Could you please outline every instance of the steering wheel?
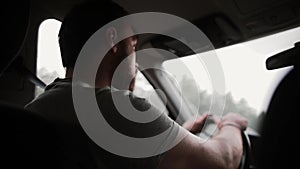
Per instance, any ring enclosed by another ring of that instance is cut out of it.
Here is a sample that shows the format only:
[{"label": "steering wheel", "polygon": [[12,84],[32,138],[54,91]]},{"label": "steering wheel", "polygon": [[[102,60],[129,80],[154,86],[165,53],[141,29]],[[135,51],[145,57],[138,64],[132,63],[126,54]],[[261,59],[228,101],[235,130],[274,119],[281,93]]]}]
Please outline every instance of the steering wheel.
[{"label": "steering wheel", "polygon": [[245,130],[244,132],[243,130],[242,134],[243,148],[243,153],[241,161],[239,167],[239,169],[251,169],[253,168],[251,164],[251,143],[248,135]]}]

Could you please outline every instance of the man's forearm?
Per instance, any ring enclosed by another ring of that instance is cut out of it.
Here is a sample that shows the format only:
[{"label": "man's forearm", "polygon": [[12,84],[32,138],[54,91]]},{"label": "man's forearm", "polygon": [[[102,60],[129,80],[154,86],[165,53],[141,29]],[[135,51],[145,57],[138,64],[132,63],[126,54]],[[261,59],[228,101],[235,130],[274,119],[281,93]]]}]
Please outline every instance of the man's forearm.
[{"label": "man's forearm", "polygon": [[219,150],[221,157],[224,161],[224,164],[228,167],[226,168],[231,168],[235,169],[239,166],[241,157],[243,152],[243,146],[241,134],[241,130],[238,128],[234,126],[230,125],[224,125],[219,131],[219,132],[216,136],[212,138],[212,142],[219,147]]}]

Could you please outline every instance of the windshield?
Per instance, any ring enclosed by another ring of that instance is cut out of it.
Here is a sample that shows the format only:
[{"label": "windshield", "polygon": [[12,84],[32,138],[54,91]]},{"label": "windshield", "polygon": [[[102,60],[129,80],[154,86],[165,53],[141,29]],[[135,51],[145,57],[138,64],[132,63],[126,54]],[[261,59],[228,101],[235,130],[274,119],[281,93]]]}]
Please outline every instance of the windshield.
[{"label": "windshield", "polygon": [[[293,47],[295,42],[299,41],[300,37],[300,28],[296,28],[291,30],[283,32],[273,35],[239,44],[215,50],[214,52],[219,60],[223,70],[225,81],[225,105],[223,113],[234,112],[238,113],[248,118],[250,127],[257,130],[259,129],[260,120],[263,118],[273,93],[277,85],[283,77],[293,67],[288,67],[275,70],[267,70],[265,63],[266,59],[274,54]],[[201,99],[197,98],[200,102],[198,112],[201,114],[205,113],[210,110],[213,88],[212,90],[211,80],[206,68],[201,59],[206,54],[198,54],[178,59],[170,60],[164,62],[163,65],[167,72],[173,75],[173,76],[180,86],[188,91],[184,96],[184,98],[190,108],[197,107],[195,104],[195,96],[199,96]],[[189,69],[192,76],[185,73],[179,67],[183,65]],[[192,87],[196,81],[199,91],[192,90]]]}]

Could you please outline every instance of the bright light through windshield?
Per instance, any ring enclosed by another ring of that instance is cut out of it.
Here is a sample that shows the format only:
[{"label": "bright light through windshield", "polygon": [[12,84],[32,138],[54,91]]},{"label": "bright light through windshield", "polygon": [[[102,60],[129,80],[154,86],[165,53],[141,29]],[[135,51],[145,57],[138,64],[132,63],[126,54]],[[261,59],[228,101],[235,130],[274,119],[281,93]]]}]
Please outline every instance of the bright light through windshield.
[{"label": "bright light through windshield", "polygon": [[[262,114],[260,113],[266,111],[273,92],[282,78],[292,67],[283,68],[276,70],[267,70],[265,63],[267,58],[279,52],[293,47],[295,42],[299,41],[300,37],[300,28],[295,29],[279,33],[278,34],[227,47],[219,49],[215,51],[223,69],[226,83],[226,100],[225,111],[231,111],[243,114],[244,116],[249,117],[254,129],[256,120]],[[189,88],[189,83],[192,77],[200,88],[199,95],[201,98],[200,108],[199,113],[204,113],[209,110],[210,100],[211,102],[212,87],[210,77],[205,68],[207,66],[202,64],[201,59],[205,54],[197,54],[195,55],[173,60],[166,61],[163,65],[169,73],[173,74],[176,80],[184,87]],[[182,62],[188,68],[193,76],[188,76],[180,69],[178,67],[182,66]],[[190,107],[193,100],[192,96],[186,96]]]}]

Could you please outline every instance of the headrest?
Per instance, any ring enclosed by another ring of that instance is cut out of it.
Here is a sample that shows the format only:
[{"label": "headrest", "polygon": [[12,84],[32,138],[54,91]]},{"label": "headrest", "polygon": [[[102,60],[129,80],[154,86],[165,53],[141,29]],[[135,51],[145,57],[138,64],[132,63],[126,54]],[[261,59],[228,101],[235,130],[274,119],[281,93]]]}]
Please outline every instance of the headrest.
[{"label": "headrest", "polygon": [[2,39],[3,49],[1,50],[0,59],[0,76],[5,71],[18,55],[21,50],[26,37],[29,24],[30,6],[30,0],[24,0],[20,1],[14,0],[10,0],[12,1],[5,1],[1,6],[1,19],[2,23],[1,26],[3,29],[1,33],[1,41]]}]

